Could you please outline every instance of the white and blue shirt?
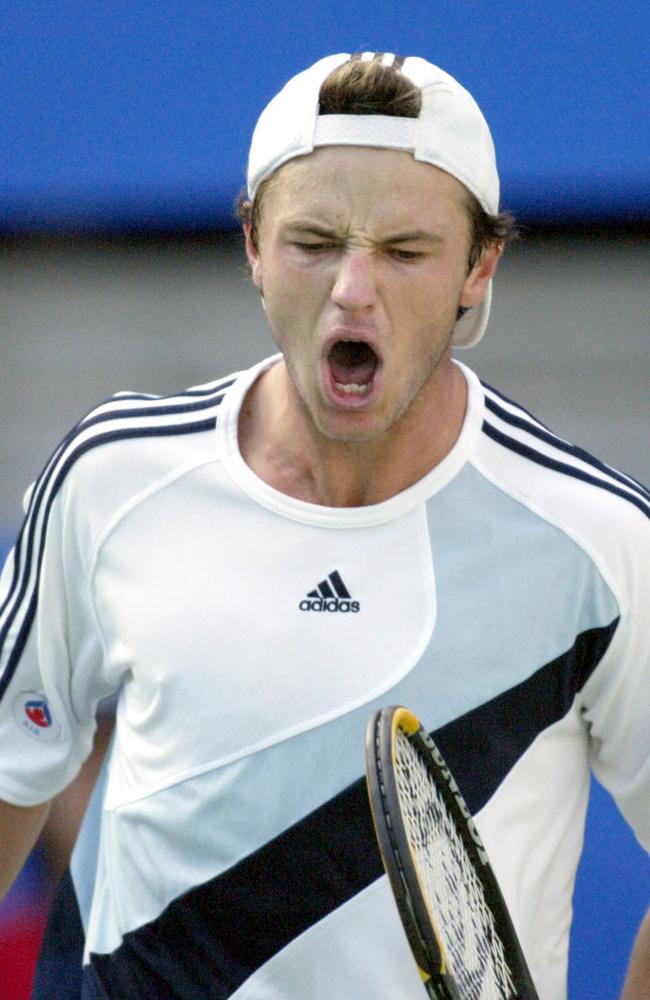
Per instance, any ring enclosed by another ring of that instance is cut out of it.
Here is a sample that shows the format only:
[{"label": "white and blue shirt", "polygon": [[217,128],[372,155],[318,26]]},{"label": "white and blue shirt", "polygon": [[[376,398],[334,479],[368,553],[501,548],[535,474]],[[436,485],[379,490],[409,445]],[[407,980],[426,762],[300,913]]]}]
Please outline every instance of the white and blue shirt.
[{"label": "white and blue shirt", "polygon": [[48,800],[70,782],[91,749],[97,703],[118,691],[115,739],[96,800],[102,819],[91,812],[72,867],[86,935],[84,996],[273,1000],[418,999],[422,991],[375,847],[363,778],[365,722],[376,707],[404,703],[435,736],[474,814],[543,1000],[564,998],[573,882],[582,842],[590,768],[612,793],[643,844],[650,848],[650,632],[644,619],[650,596],[650,496],[644,488],[564,441],[463,367],[469,390],[466,418],[458,440],[444,460],[419,482],[380,505],[330,509],[296,500],[260,481],[238,452],[238,416],[243,397],[274,357],[247,371],[170,398],[121,393],[82,420],[56,451],[30,495],[25,525],[2,578],[0,630],[0,797],[23,806]]}]

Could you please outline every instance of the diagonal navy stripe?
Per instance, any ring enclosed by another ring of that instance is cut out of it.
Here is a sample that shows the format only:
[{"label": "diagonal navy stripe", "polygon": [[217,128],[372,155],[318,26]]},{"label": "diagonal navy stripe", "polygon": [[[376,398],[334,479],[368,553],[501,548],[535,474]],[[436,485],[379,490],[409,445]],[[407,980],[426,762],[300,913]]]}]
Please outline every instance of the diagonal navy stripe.
[{"label": "diagonal navy stripe", "polygon": [[[177,898],[154,921],[126,934],[121,945],[111,954],[91,955],[92,967],[108,998],[156,998],[160,1000],[226,1000],[265,963],[295,939],[368,886],[383,873],[374,835],[364,779],[359,780],[232,868]],[[564,717],[611,642],[619,620],[580,634],[571,649],[542,667],[526,680],[433,733],[473,813],[490,799],[506,776],[540,733]],[[363,721],[358,736],[363,739]]]},{"label": "diagonal navy stripe", "polygon": [[552,470],[605,490],[626,500],[650,518],[650,502],[645,500],[638,492],[624,489],[567,463],[554,459],[547,455],[500,431],[485,420],[482,428],[486,435],[502,446],[540,465]]},{"label": "diagonal navy stripe", "polygon": [[220,876],[178,897],[155,921],[125,935],[122,945],[112,955],[91,955],[92,968],[109,998],[127,997],[169,1000],[225,1000],[255,971],[291,941],[376,880],[383,871],[373,831],[365,784],[360,779],[331,801]]},{"label": "diagonal navy stripe", "polygon": [[320,595],[324,598],[332,598],[335,596],[334,592],[327,579],[322,581],[318,584],[318,588]]},{"label": "diagonal navy stripe", "polygon": [[530,422],[523,417],[513,413],[500,406],[487,395],[485,399],[487,408],[505,422],[530,434],[559,450],[580,460],[624,485],[638,492],[650,502],[650,491],[642,484],[633,478],[622,473],[596,458],[585,450],[558,437],[546,428]]},{"label": "diagonal navy stripe", "polygon": [[569,710],[577,693],[582,689],[609,647],[619,622],[617,617],[607,626],[591,629],[580,634],[571,649],[535,672],[530,678],[440,728],[434,735],[441,751],[460,788],[472,814],[476,814],[489,800],[500,783],[541,732],[564,717]]}]

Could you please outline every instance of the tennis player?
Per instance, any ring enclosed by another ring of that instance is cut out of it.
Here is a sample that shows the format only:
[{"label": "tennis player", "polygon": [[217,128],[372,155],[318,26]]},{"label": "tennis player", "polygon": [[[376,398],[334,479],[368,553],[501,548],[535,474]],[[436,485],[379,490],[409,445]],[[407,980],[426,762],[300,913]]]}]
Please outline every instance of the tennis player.
[{"label": "tennis player", "polygon": [[[499,182],[490,132],[474,100],[454,79],[422,58],[368,53],[327,57],[291,80],[263,111],[253,137],[242,213],[248,259],[279,352],[251,368],[164,399],[124,392],[90,413],[66,438],[29,494],[25,524],[1,582],[0,833],[4,885],[8,887],[42,827],[49,801],[72,780],[91,750],[98,703],[118,693],[116,733],[62,892],[68,939],[81,942],[77,968],[68,956],[62,973],[55,911],[36,997],[318,1000],[419,998],[424,995],[378,858],[362,775],[366,719],[380,705],[410,706],[435,736],[475,816],[542,1000],[564,1000],[573,881],[582,845],[590,768],[611,792],[645,848],[650,847],[650,497],[642,486],[565,442],[451,356],[453,348],[475,345],[487,326],[494,275],[513,222],[499,210]],[[639,937],[624,1000],[650,998],[650,926]]]}]

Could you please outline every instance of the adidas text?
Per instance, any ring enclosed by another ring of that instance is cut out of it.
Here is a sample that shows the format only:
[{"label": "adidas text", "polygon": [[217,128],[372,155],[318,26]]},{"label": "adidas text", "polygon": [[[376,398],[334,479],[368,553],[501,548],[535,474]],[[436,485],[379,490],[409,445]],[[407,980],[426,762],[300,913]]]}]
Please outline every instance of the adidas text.
[{"label": "adidas text", "polygon": [[313,598],[308,597],[300,601],[299,608],[303,611],[330,612],[357,613],[360,611],[360,602],[351,600],[338,598],[339,597],[325,599],[321,597]]}]

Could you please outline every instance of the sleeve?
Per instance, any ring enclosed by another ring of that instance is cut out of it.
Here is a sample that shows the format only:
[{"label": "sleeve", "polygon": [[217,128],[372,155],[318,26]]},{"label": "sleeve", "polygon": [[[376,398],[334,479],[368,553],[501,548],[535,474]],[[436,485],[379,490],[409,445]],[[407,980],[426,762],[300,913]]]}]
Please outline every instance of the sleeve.
[{"label": "sleeve", "polygon": [[120,685],[109,674],[89,583],[92,548],[91,531],[83,513],[83,504],[74,501],[74,492],[66,481],[58,488],[53,476],[45,474],[28,495],[29,506],[23,528],[0,577],[0,797],[16,805],[27,806],[47,801],[69,784],[92,749],[97,704]]},{"label": "sleeve", "polygon": [[610,646],[581,693],[582,715],[589,728],[592,770],[599,781],[612,795],[644,848],[650,852],[650,626],[647,619],[650,606],[650,503],[646,516],[638,511],[615,522],[610,528],[608,543],[611,552],[604,567],[619,602],[620,618]]}]

